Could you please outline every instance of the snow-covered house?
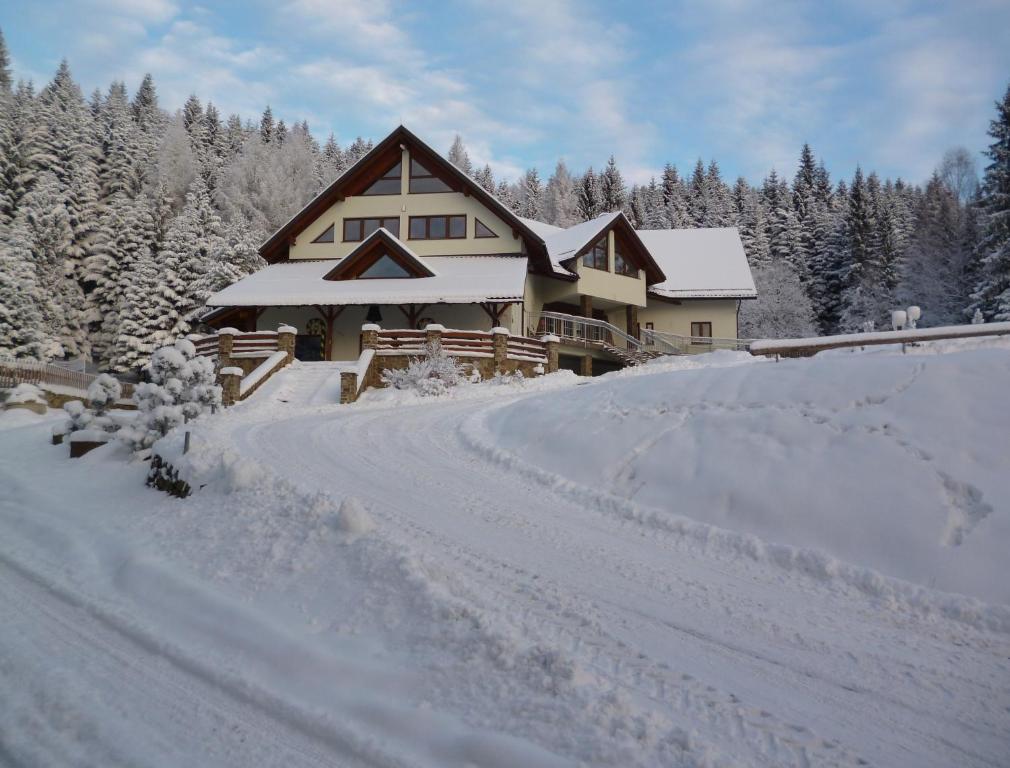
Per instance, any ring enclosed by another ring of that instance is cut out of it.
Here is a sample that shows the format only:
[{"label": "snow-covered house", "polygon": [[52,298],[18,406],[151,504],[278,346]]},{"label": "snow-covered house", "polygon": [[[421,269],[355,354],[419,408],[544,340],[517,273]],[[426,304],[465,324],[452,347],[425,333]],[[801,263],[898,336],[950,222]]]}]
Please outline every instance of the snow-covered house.
[{"label": "snow-covered house", "polygon": [[556,334],[562,337],[561,364],[588,372],[619,366],[629,349],[665,351],[679,341],[688,352],[707,349],[707,338],[736,338],[739,303],[757,294],[736,229],[662,230],[636,231],[622,212],[609,213],[567,229],[521,218],[401,125],[318,195],[264,243],[259,251],[269,266],[209,297],[204,323],[217,327],[230,326],[249,331],[293,324],[299,331],[296,357],[345,360],[358,357],[360,325],[370,321],[388,328],[422,328],[429,323],[473,331],[505,326],[514,335]]}]

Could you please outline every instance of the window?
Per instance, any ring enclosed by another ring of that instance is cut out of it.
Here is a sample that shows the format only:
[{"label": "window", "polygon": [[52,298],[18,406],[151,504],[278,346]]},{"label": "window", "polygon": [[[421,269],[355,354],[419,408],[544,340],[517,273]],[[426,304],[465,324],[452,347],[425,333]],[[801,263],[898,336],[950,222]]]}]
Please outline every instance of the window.
[{"label": "window", "polygon": [[440,216],[431,216],[409,217],[409,239],[414,240],[437,239],[462,239],[466,237],[466,215],[442,215]]},{"label": "window", "polygon": [[348,218],[343,220],[343,242],[356,242],[365,239],[381,226],[395,236],[399,237],[399,217],[385,217],[381,218]]},{"label": "window", "polygon": [[332,224],[311,242],[315,243],[334,243],[335,239],[335,224]]},{"label": "window", "polygon": [[710,345],[712,336],[712,322],[691,322],[691,328],[692,344]]},{"label": "window", "polygon": [[608,270],[607,237],[605,234],[602,239],[598,242],[588,251],[583,256],[582,262],[584,266],[606,271]]},{"label": "window", "polygon": [[615,273],[634,277],[638,278],[638,269],[626,259],[622,253],[619,245],[615,243]]},{"label": "window", "polygon": [[475,217],[475,238],[497,238],[498,236],[488,227]]},{"label": "window", "polygon": [[413,276],[404,267],[393,259],[388,253],[384,253],[371,265],[358,275],[358,279],[379,278],[407,278]]},{"label": "window", "polygon": [[363,195],[400,195],[401,188],[402,162],[398,162],[393,166],[361,193]]},{"label": "window", "polygon": [[417,161],[412,159],[410,165],[409,193],[423,193],[450,192],[453,190],[439,178],[433,175],[430,171]]},{"label": "window", "polygon": [[654,322],[645,322],[645,329],[647,332],[645,335],[645,344],[650,346],[655,344],[655,340],[654,335],[650,332],[654,330]]}]

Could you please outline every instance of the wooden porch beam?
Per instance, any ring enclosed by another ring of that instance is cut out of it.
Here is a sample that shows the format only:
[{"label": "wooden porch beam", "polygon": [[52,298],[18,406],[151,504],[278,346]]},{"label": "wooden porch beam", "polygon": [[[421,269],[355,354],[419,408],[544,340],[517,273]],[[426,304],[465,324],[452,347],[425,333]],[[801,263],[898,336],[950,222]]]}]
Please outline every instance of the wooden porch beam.
[{"label": "wooden porch beam", "polygon": [[324,360],[332,360],[332,347],[334,322],[346,308],[346,304],[338,307],[314,305],[314,309],[319,313],[326,323],[326,330],[324,340]]}]

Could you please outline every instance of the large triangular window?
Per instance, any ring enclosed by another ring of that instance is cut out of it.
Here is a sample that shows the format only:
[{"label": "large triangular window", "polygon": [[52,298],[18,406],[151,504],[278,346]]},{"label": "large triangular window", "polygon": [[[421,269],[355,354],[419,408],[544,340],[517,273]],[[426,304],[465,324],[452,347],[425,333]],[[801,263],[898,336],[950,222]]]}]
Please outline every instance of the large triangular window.
[{"label": "large triangular window", "polygon": [[407,278],[412,277],[411,273],[395,260],[388,254],[385,253],[372,264],[364,270],[357,276],[359,279],[378,278]]},{"label": "large triangular window", "polygon": [[399,195],[401,191],[402,162],[398,161],[360,194],[365,195]]},{"label": "large triangular window", "polygon": [[442,179],[434,175],[424,166],[416,160],[412,159],[410,165],[409,193],[424,193],[451,192],[452,190]]}]

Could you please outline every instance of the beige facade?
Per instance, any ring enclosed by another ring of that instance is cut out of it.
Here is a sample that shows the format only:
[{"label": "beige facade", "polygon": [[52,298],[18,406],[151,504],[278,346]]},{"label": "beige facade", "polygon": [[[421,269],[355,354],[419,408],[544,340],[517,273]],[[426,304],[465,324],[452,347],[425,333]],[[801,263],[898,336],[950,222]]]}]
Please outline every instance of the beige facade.
[{"label": "beige facade", "polygon": [[739,299],[707,299],[693,298],[681,299],[676,303],[651,297],[648,306],[638,312],[639,322],[644,329],[651,321],[655,330],[682,336],[690,336],[692,322],[710,322],[712,326],[712,336],[716,338],[733,339],[737,337],[737,322]]},{"label": "beige facade", "polygon": [[[332,205],[298,235],[289,252],[290,259],[336,259],[345,257],[359,245],[360,241],[342,242],[344,218],[399,217],[400,239],[418,256],[500,254],[519,253],[522,249],[522,242],[513,229],[473,197],[457,192],[423,193],[408,193],[410,160],[410,150],[403,149],[400,195],[373,195],[349,197]],[[465,215],[467,219],[466,238],[451,239],[413,240],[409,238],[409,217],[430,215]],[[332,224],[335,228],[334,243],[313,243]],[[497,237],[476,238],[476,219],[495,233]]]}]

